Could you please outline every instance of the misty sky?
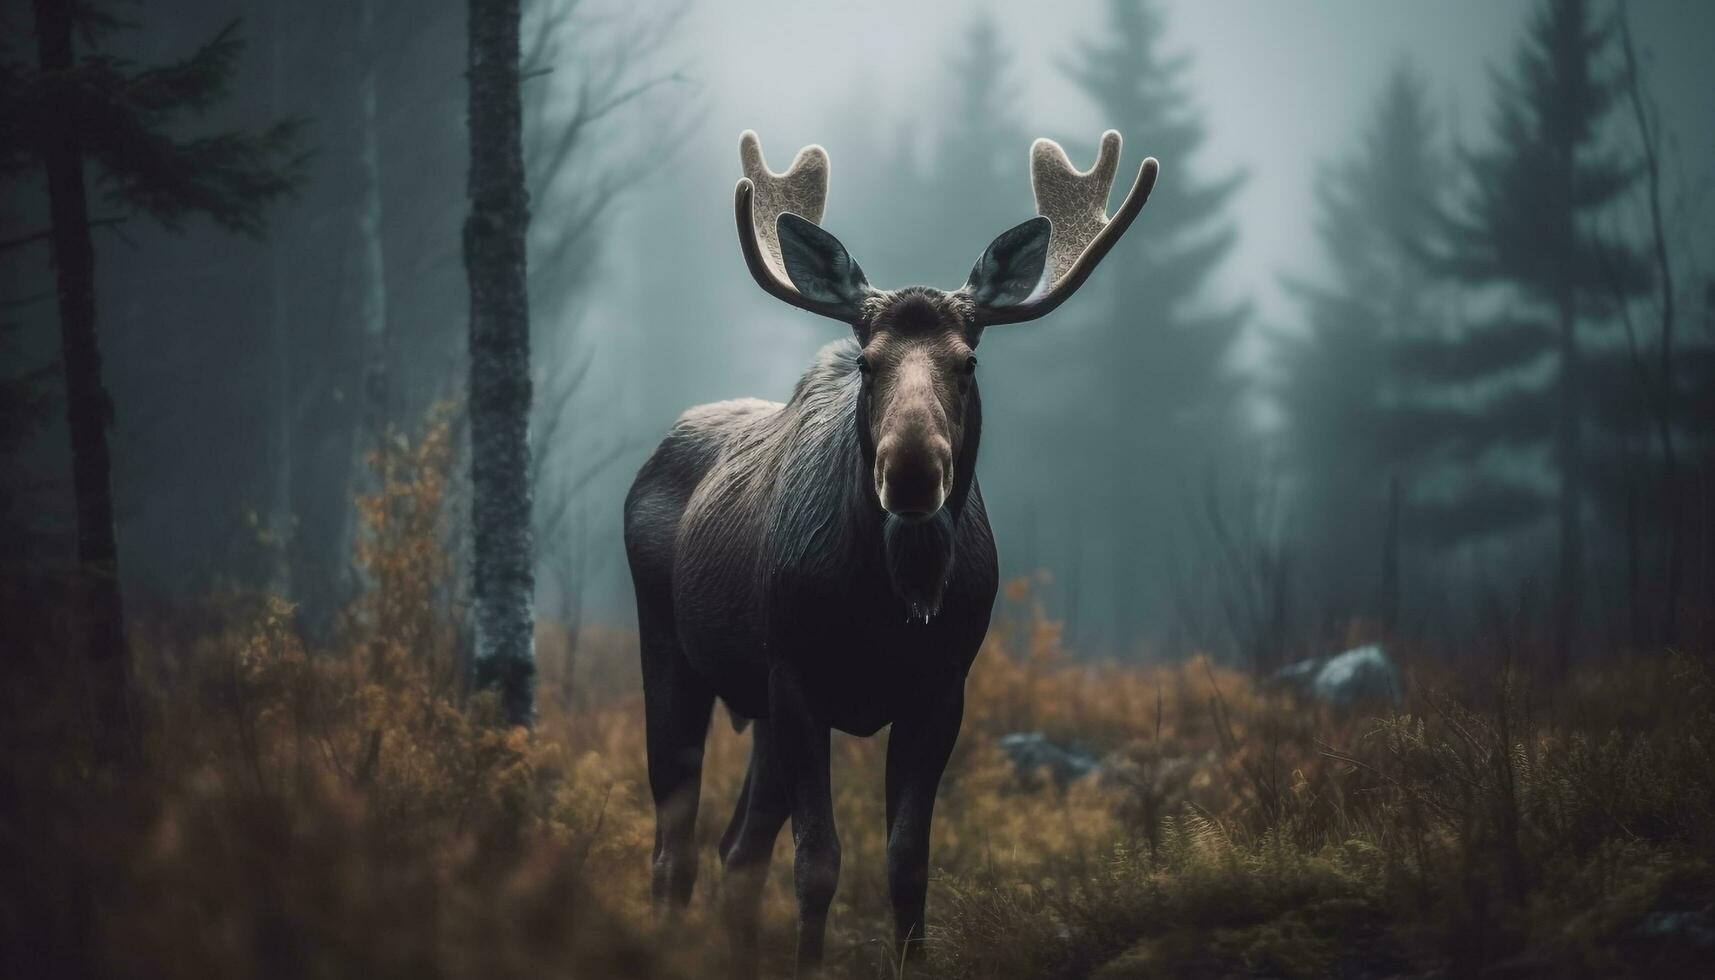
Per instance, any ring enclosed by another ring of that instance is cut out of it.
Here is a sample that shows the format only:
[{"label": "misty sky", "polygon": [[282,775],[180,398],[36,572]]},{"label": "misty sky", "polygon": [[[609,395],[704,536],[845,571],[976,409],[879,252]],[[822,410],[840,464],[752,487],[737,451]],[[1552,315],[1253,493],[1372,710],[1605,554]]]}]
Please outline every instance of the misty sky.
[{"label": "misty sky", "polygon": [[[931,128],[951,97],[949,63],[978,4],[883,0],[858,6],[801,0],[692,5],[666,58],[695,81],[681,90],[698,102],[698,118],[668,172],[654,177],[620,211],[580,336],[625,366],[617,393],[603,394],[603,421],[640,441],[593,489],[592,528],[618,500],[634,468],[677,411],[700,402],[748,394],[783,400],[815,349],[837,336],[837,329],[762,295],[744,271],[732,228],[731,191],[739,172],[736,149],[740,131],[756,128],[774,169],[783,169],[802,144],[822,142],[833,161],[826,226],[845,241],[874,283],[888,287],[918,282],[950,288],[960,282],[982,242],[928,270],[899,268],[883,240],[869,240],[841,216],[890,207],[887,200],[856,200],[851,171],[841,171],[842,148],[859,139],[897,140],[902,127]],[[1532,5],[1524,0],[1257,2],[1215,1],[1166,3],[1168,52],[1189,57],[1185,85],[1204,117],[1209,141],[1196,160],[1163,160],[1163,182],[1188,169],[1208,181],[1241,169],[1249,176],[1226,212],[1238,233],[1237,245],[1214,286],[1227,296],[1249,296],[1257,309],[1240,360],[1262,357],[1261,330],[1294,327],[1298,314],[1280,286],[1282,274],[1316,274],[1320,264],[1312,189],[1318,163],[1350,152],[1389,69],[1409,57],[1430,85],[1443,124],[1468,144],[1488,137],[1492,69],[1508,67]],[[1087,166],[1106,121],[1099,119],[1057,68],[1086,39],[1105,29],[1106,3],[1006,0],[987,5],[1013,55],[1018,119],[1026,132],[1062,138],[1077,165]],[[1715,37],[1715,3],[1665,0],[1635,5],[1633,22],[1670,137],[1669,182],[1693,190],[1692,211],[1706,215],[1715,141],[1708,91],[1708,40]],[[1121,181],[1151,149],[1150,133],[1127,133]],[[1015,210],[1019,220],[1031,213],[1030,189],[1020,185]],[[1133,233],[1149,234],[1147,210]]]},{"label": "misty sky", "polygon": [[[958,95],[954,68],[976,14],[988,13],[1012,56],[999,123],[1018,128],[1020,164],[1034,135],[1059,138],[1079,166],[1088,166],[1106,121],[1066,79],[1063,65],[1107,29],[1108,2],[878,0],[859,5],[806,0],[690,0],[665,50],[627,78],[677,77],[616,114],[563,182],[585,188],[602,178],[601,167],[651,142],[659,119],[676,118],[685,135],[665,168],[635,161],[643,176],[607,216],[595,268],[550,269],[540,246],[578,212],[548,191],[533,202],[534,276],[574,295],[577,309],[543,301],[534,311],[538,378],[588,356],[595,366],[546,452],[550,471],[610,462],[577,496],[578,553],[591,556],[589,605],[598,618],[629,618],[630,595],[618,534],[624,489],[676,414],[695,404],[742,395],[784,400],[815,350],[848,331],[765,296],[743,268],[731,208],[740,131],[755,128],[776,170],[803,144],[823,143],[834,162],[825,226],[842,239],[877,286],[957,286],[988,238],[1032,214],[1027,181],[972,215],[947,213],[947,229],[888,196],[889,175],[863,172],[901,143],[922,149]],[[356,81],[348,77],[351,55],[307,20],[275,35],[264,5],[233,0],[146,4],[148,29],[122,34],[120,51],[145,63],[177,56],[238,16],[252,42],[238,100],[211,114],[210,127],[244,123],[274,98],[263,91],[276,48],[304,74],[293,108],[313,120],[315,182],[262,242],[237,241],[200,225],[178,236],[138,223],[134,241],[101,236],[104,347],[118,406],[120,527],[128,562],[143,580],[180,575],[176,541],[184,527],[221,529],[237,506],[259,507],[267,496],[246,473],[199,494],[168,492],[214,440],[230,454],[256,450],[271,402],[245,387],[274,377],[264,255],[287,258],[301,343],[323,343],[354,320],[356,270],[339,259],[355,179]],[[1208,187],[1237,172],[1247,178],[1216,218],[1234,231],[1237,244],[1209,285],[1210,306],[1254,305],[1236,361],[1253,372],[1272,363],[1260,337],[1302,322],[1281,278],[1322,274],[1313,186],[1319,164],[1350,155],[1392,67],[1406,57],[1427,83],[1443,130],[1474,146],[1489,140],[1494,69],[1508,69],[1535,0],[1164,0],[1167,54],[1188,60],[1181,82],[1208,134],[1202,152],[1177,160],[1147,132],[1125,132],[1124,182],[1147,153],[1162,156],[1162,186],[1180,179]],[[394,368],[425,391],[458,381],[467,324],[457,226],[466,195],[462,8],[396,9],[379,103],[389,328],[398,339]],[[1663,112],[1669,221],[1702,240],[1674,247],[1691,275],[1705,274],[1715,253],[1713,210],[1715,4],[1706,0],[1639,0],[1630,8],[1650,87]],[[1031,351],[1067,341],[1070,363],[1095,364],[1105,352],[1078,347],[1077,318],[1097,315],[1087,299],[1080,309],[984,342],[985,398],[994,414],[979,467],[994,513],[1021,525],[1026,508],[1056,504],[1015,484],[1035,444],[1006,418],[1043,404],[1043,385],[1083,383],[1035,374]],[[533,65],[528,83],[569,114],[578,81],[624,53],[627,26],[673,9],[671,0],[582,0],[556,64]],[[228,324],[251,374],[229,374],[198,324]],[[45,363],[58,348],[49,306],[23,343],[21,363]],[[336,343],[324,363],[306,355],[294,398],[318,399],[314,371],[340,362]],[[956,247],[907,248],[889,230],[889,218]],[[1001,542],[1003,561],[1030,559],[1031,543],[1016,535]],[[48,471],[63,472],[64,440],[54,431]],[[301,491],[327,483],[310,467],[297,476]],[[234,405],[248,414],[243,424],[221,425]],[[28,253],[34,274],[46,274],[45,253]],[[1146,209],[1130,236],[1151,234]]]},{"label": "misty sky", "polygon": [[[1170,49],[1190,56],[1187,83],[1208,124],[1209,139],[1201,160],[1163,160],[1165,181],[1181,166],[1220,175],[1239,167],[1249,177],[1231,206],[1241,235],[1221,285],[1252,296],[1265,322],[1278,323],[1294,317],[1277,280],[1283,271],[1313,272],[1317,266],[1311,188],[1318,161],[1346,151],[1386,72],[1404,55],[1428,77],[1446,122],[1467,142],[1481,140],[1488,128],[1489,69],[1507,64],[1531,6],[1523,0],[1450,0],[1434,3],[1374,0],[1279,3],[1216,1],[1167,3]],[[746,4],[703,4],[690,9],[674,56],[687,64],[707,112],[678,159],[685,187],[706,189],[692,214],[636,214],[626,227],[640,232],[679,219],[730,232],[729,190],[737,174],[736,137],[745,128],[757,128],[776,168],[784,167],[797,147],[816,141],[829,147],[835,167],[826,222],[837,231],[843,208],[886,208],[887,201],[855,201],[842,193],[838,138],[855,130],[853,113],[888,139],[901,122],[931,128],[945,94],[947,58],[979,4],[884,0],[863,5],[860,17],[848,4],[760,0]],[[1067,148],[1085,165],[1104,126],[1056,67],[1075,53],[1075,42],[1102,30],[1106,5],[1098,0],[1047,5],[1029,0],[987,3],[1015,57],[1019,116],[1030,132],[1087,134],[1084,145]],[[1715,30],[1715,5],[1688,0],[1636,3],[1633,18],[1669,122],[1683,143],[1680,161],[1715,160],[1715,117],[1696,89]],[[1128,161],[1150,152],[1149,134],[1125,133]],[[889,271],[885,253],[859,252],[866,267]],[[950,256],[948,268],[963,271],[971,257]],[[1029,188],[1020,187],[1021,207],[1029,206]]]},{"label": "misty sky", "polygon": [[[1508,55],[1528,5],[1480,0],[1446,3],[1372,2],[1270,3],[1220,1],[1168,4],[1169,49],[1192,57],[1186,83],[1206,117],[1210,137],[1202,160],[1163,160],[1165,181],[1179,168],[1203,168],[1217,174],[1241,167],[1250,177],[1233,204],[1241,235],[1225,284],[1254,295],[1265,317],[1289,313],[1274,280],[1276,270],[1304,265],[1314,249],[1310,188],[1317,159],[1347,147],[1353,122],[1367,112],[1377,86],[1402,52],[1414,58],[1446,105],[1471,105],[1486,89],[1485,67]],[[829,140],[850,124],[828,115],[853,111],[861,88],[879,120],[914,118],[932,128],[946,81],[946,58],[979,4],[893,0],[863,5],[864,17],[854,19],[850,5],[761,0],[736,17],[709,6],[694,10],[684,36],[695,41],[696,75],[706,80],[710,112],[685,160],[694,166],[706,160],[736,175],[736,133],[755,127],[782,167],[798,145]],[[1083,166],[1107,120],[1098,119],[1056,66],[1075,55],[1076,42],[1103,30],[1107,5],[1094,1],[1048,4],[1010,0],[988,5],[1016,59],[1020,118],[1029,132],[1083,134],[1085,146],[1068,148]],[[838,147],[830,144],[835,170],[827,220],[835,228],[842,208],[887,206],[840,196]],[[1148,133],[1124,133],[1129,161],[1151,152]],[[1030,188],[1018,188],[1027,208]]]}]

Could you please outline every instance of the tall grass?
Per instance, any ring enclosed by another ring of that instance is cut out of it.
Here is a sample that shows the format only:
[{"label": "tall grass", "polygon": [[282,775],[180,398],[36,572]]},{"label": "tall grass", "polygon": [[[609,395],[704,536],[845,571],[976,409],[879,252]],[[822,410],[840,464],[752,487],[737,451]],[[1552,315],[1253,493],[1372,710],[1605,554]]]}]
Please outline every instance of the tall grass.
[{"label": "tall grass", "polygon": [[[968,685],[966,726],[942,787],[934,838],[926,975],[969,978],[1091,976],[1676,975],[1704,964],[1715,941],[1715,716],[1708,662],[1665,655],[1589,670],[1548,691],[1499,666],[1471,679],[1436,671],[1423,655],[1402,709],[1342,715],[1294,700],[1201,657],[1152,667],[1077,662],[1023,580],[1014,583]],[[59,699],[13,696],[7,748],[6,893],[0,896],[0,933],[20,976],[81,971],[116,977],[710,976],[722,961],[715,845],[741,781],[749,737],[714,723],[704,769],[699,892],[685,920],[660,932],[647,901],[651,823],[634,637],[625,631],[540,629],[541,709],[537,730],[502,729],[488,697],[465,698],[457,681],[461,631],[444,544],[450,450],[446,419],[376,457],[379,488],[360,502],[365,532],[358,556],[367,586],[331,641],[307,642],[287,602],[232,594],[207,603],[196,629],[139,628],[146,736],[135,771],[105,777],[88,766]],[[883,738],[835,740],[834,781],[845,868],[832,918],[830,969],[835,975],[894,976],[884,872]],[[1064,788],[1018,775],[994,745],[1002,733],[1036,730],[1102,757],[1102,772]],[[764,906],[766,973],[788,973],[792,924],[789,835],[782,834]]]}]

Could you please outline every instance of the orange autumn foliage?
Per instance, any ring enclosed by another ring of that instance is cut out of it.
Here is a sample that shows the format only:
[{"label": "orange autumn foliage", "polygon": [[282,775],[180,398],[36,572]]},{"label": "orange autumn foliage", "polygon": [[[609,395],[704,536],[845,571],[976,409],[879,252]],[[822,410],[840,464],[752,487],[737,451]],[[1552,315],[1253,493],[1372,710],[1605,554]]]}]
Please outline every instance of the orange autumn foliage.
[{"label": "orange autumn foliage", "polygon": [[[1521,679],[1451,697],[1457,680],[1420,664],[1411,697],[1398,713],[1337,715],[1197,655],[1175,664],[1085,663],[1066,648],[1032,581],[1014,580],[968,684],[965,727],[937,802],[927,974],[964,977],[1243,975],[1316,976],[1375,969],[1462,969],[1462,949],[1527,950],[1548,970],[1597,974],[1624,960],[1626,936],[1671,897],[1708,887],[1715,811],[1715,731],[1707,667],[1682,657],[1590,672],[1532,701]],[[741,781],[749,740],[717,718],[708,740],[699,831],[703,864],[693,908],[671,933],[661,933],[647,901],[652,834],[634,634],[620,627],[539,628],[540,719],[535,731],[499,727],[492,699],[466,696],[459,681],[463,628],[449,528],[456,495],[452,412],[440,411],[417,439],[391,439],[372,456],[375,484],[357,503],[362,529],[355,559],[365,585],[330,638],[309,640],[289,603],[275,597],[225,597],[223,626],[187,635],[145,630],[138,663],[173,666],[149,671],[148,740],[139,769],[112,791],[122,816],[66,825],[42,843],[44,867],[77,851],[97,871],[90,944],[102,973],[115,976],[707,977],[725,955],[715,910],[721,882],[713,851]],[[833,786],[845,860],[828,946],[834,975],[894,976],[884,879],[883,736],[835,739]],[[996,744],[1002,734],[1034,730],[1100,758],[1102,771],[1064,788],[1016,772]],[[792,918],[789,835],[781,835],[763,914],[767,975],[787,972]],[[1646,731],[1613,714],[1614,701],[1656,705]]]}]

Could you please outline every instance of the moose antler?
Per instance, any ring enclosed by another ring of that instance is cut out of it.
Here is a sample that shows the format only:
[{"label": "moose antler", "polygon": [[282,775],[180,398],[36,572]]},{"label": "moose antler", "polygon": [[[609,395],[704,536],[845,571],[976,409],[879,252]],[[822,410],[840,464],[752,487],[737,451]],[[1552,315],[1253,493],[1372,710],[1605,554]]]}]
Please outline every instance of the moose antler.
[{"label": "moose antler", "polygon": [[[974,301],[974,325],[985,326],[1034,320],[1052,311],[1077,290],[1137,217],[1152,190],[1160,166],[1154,158],[1144,159],[1134,184],[1117,212],[1110,219],[1105,208],[1116,174],[1122,142],[1119,132],[1109,130],[1103,135],[1096,163],[1087,171],[1076,171],[1058,143],[1040,138],[1031,147],[1031,176],[1037,212],[1048,221],[1033,219],[999,236],[980,260],[964,290]],[[815,144],[802,148],[784,173],[770,171],[754,130],[741,135],[740,154],[744,174],[735,189],[735,214],[742,252],[753,278],[769,295],[813,313],[849,322],[859,307],[854,298],[870,287],[838,241],[818,230],[825,206],[830,166],[827,152]],[[787,220],[793,242],[807,235],[819,241],[809,252],[823,251],[837,258],[826,271],[786,263],[779,235],[784,214],[804,220]],[[1027,258],[1042,264],[1048,288],[1028,297],[1038,266],[1017,264]],[[828,289],[799,289],[793,277],[807,275]],[[974,287],[978,277],[987,277],[992,294]],[[993,277],[1010,275],[1013,281],[997,288]],[[837,271],[827,283],[819,272]],[[1042,238],[1049,235],[1044,257]]]},{"label": "moose antler", "polygon": [[1078,289],[1131,224],[1148,199],[1160,168],[1157,159],[1146,158],[1127,197],[1110,220],[1106,211],[1121,152],[1122,138],[1116,130],[1104,132],[1096,161],[1089,171],[1076,170],[1059,144],[1047,138],[1037,139],[1030,150],[1031,178],[1037,213],[1050,219],[1052,230],[1046,276],[1049,287],[1037,297],[1013,306],[978,311],[981,325],[1021,322],[1045,316]]},{"label": "moose antler", "polygon": [[781,214],[793,213],[819,226],[825,208],[830,166],[828,153],[818,144],[801,148],[786,171],[777,174],[768,168],[756,132],[747,130],[741,135],[740,154],[744,177],[739,180],[735,193],[735,210],[741,247],[750,273],[764,290],[779,299],[815,313],[843,320],[845,308],[804,297],[790,282],[781,253],[777,223]]}]

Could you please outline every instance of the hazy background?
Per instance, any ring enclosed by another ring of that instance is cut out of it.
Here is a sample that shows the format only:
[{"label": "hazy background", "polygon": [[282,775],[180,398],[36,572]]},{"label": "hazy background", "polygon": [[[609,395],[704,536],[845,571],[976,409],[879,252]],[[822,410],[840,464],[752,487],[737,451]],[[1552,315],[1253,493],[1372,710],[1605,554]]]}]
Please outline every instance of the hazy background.
[{"label": "hazy background", "polygon": [[[1075,80],[1086,45],[1111,46],[1123,2],[601,4],[526,3],[526,63],[536,69],[527,121],[534,201],[532,276],[538,382],[543,616],[626,623],[632,615],[619,533],[621,499],[633,473],[677,412],[699,402],[750,394],[784,401],[812,352],[842,330],[767,298],[748,278],[736,247],[731,207],[739,132],[755,128],[775,170],[808,142],[828,148],[833,171],[825,226],[842,239],[875,284],[956,286],[989,238],[1032,213],[1024,160],[1032,137],[1053,136],[1085,167],[1104,128],[1123,130],[1122,185],[1147,153],[1163,162],[1156,199],[1080,297],[1046,321],[994,330],[981,347],[987,423],[980,472],[1007,575],[1047,573],[1040,594],[1081,651],[1129,655],[1210,647],[1245,655],[1235,602],[1282,629],[1281,649],[1339,644],[1375,618],[1385,538],[1401,542],[1398,626],[1457,628],[1484,597],[1527,595],[1551,564],[1546,512],[1443,540],[1427,521],[1412,535],[1411,484],[1399,528],[1386,532],[1390,474],[1341,478],[1358,501],[1337,544],[1278,386],[1290,382],[1280,346],[1315,326],[1287,279],[1327,282],[1339,270],[1319,234],[1318,171],[1357,152],[1397,69],[1408,64],[1431,115],[1448,210],[1459,210],[1456,143],[1478,153],[1497,144],[1492,103],[1536,4],[1525,2],[1148,2],[1150,51],[1174,132],[1131,125]],[[235,98],[211,114],[210,126],[295,114],[310,120],[311,180],[260,241],[235,241],[195,224],[176,236],[145,227],[98,239],[105,370],[117,404],[115,481],[128,601],[169,603],[219,587],[279,587],[315,616],[347,592],[363,331],[385,334],[388,415],[405,431],[462,385],[466,306],[457,226],[464,212],[463,5],[373,1],[367,39],[348,4],[180,0],[143,5],[123,45],[141,60],[180,55],[235,17],[249,42]],[[1632,3],[1632,23],[1664,137],[1664,191],[1683,292],[1681,342],[1706,347],[1715,110],[1715,6],[1695,0]],[[63,430],[55,416],[9,467],[14,554],[53,559],[69,541]],[[43,254],[6,252],[0,272],[16,334],[7,367],[51,363],[57,345]],[[1614,544],[1612,515],[1591,504],[1590,593],[1626,552],[1647,565],[1666,530]],[[1438,307],[1463,324],[1511,301],[1436,280]],[[1194,272],[1157,283],[1163,229],[1184,235]],[[12,187],[1,218],[24,227],[42,209],[36,188]],[[1614,204],[1616,233],[1638,234],[1636,193]],[[1216,500],[1242,555],[1223,560]],[[1609,114],[1615,146],[1632,137],[1622,105]],[[577,140],[556,164],[550,149],[574,120]],[[1470,454],[1441,468],[1503,466]],[[1707,490],[1688,505],[1707,524]],[[1148,312],[1151,296],[1171,297],[1160,318]],[[8,31],[29,13],[8,3]]]}]

